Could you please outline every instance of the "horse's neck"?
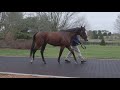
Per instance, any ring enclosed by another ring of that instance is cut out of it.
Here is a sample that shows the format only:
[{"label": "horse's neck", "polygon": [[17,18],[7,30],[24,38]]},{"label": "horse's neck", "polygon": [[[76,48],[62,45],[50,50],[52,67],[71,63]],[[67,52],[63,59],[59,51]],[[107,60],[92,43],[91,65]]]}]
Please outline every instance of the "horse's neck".
[{"label": "horse's neck", "polygon": [[72,38],[72,37],[77,35],[77,33],[70,32],[68,33],[70,38]]}]

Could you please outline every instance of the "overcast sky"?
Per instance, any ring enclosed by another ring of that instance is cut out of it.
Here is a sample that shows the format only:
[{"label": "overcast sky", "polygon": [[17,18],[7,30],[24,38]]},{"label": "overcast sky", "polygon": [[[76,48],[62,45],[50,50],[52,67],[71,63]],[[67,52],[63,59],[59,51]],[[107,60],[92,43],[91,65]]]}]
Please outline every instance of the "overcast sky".
[{"label": "overcast sky", "polygon": [[116,30],[114,30],[114,23],[117,17],[120,13],[120,12],[82,12],[83,15],[85,15],[90,25],[90,29],[92,29],[97,30],[95,29],[99,30],[103,29],[101,30],[107,30],[111,32],[116,32]]}]

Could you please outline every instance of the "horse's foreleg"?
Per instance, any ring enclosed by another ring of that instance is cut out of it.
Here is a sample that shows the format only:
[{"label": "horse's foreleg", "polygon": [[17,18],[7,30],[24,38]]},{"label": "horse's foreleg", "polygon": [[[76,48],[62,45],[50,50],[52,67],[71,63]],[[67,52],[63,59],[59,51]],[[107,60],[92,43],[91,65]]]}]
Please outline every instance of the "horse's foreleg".
[{"label": "horse's foreleg", "polygon": [[46,62],[44,58],[44,55],[43,55],[46,45],[47,44],[43,44],[41,48],[41,53],[42,59],[44,63],[45,65],[46,63]]},{"label": "horse's foreleg", "polygon": [[58,60],[59,65],[60,63],[60,58],[65,47],[61,47],[60,50]]},{"label": "horse's foreleg", "polygon": [[75,62],[78,63],[76,58],[74,52],[71,47],[67,47],[65,48],[69,48],[68,49],[73,55]]}]

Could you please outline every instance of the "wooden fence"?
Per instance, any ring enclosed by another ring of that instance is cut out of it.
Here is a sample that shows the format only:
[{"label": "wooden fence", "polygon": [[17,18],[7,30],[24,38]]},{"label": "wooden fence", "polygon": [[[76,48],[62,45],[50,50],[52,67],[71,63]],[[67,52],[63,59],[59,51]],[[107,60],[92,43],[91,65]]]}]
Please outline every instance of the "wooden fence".
[{"label": "wooden fence", "polygon": [[[19,39],[21,40],[11,41],[0,40],[0,48],[8,48],[21,49],[30,49],[32,41],[33,40],[25,40]],[[120,46],[120,42],[106,42],[106,46],[107,45]],[[100,45],[100,42],[86,42],[83,44],[88,45]]]}]

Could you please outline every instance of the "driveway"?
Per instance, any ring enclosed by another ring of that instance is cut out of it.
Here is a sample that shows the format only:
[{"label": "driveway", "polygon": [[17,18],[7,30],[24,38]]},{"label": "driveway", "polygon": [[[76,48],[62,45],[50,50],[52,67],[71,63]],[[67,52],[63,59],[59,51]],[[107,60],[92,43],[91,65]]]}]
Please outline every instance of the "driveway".
[{"label": "driveway", "polygon": [[45,64],[43,63],[41,58],[35,58],[35,60],[32,65],[30,62],[30,59],[26,57],[2,57],[1,55],[0,60],[0,72],[18,73],[26,74],[43,75],[58,76],[71,77],[88,78],[120,78],[120,60],[99,60],[95,59],[89,60],[83,64],[82,65],[79,60],[79,63],[80,64],[75,64],[73,59],[71,63],[65,63],[63,58],[61,58],[61,64],[58,64],[57,59],[55,58],[45,58],[47,63],[48,64]]}]

